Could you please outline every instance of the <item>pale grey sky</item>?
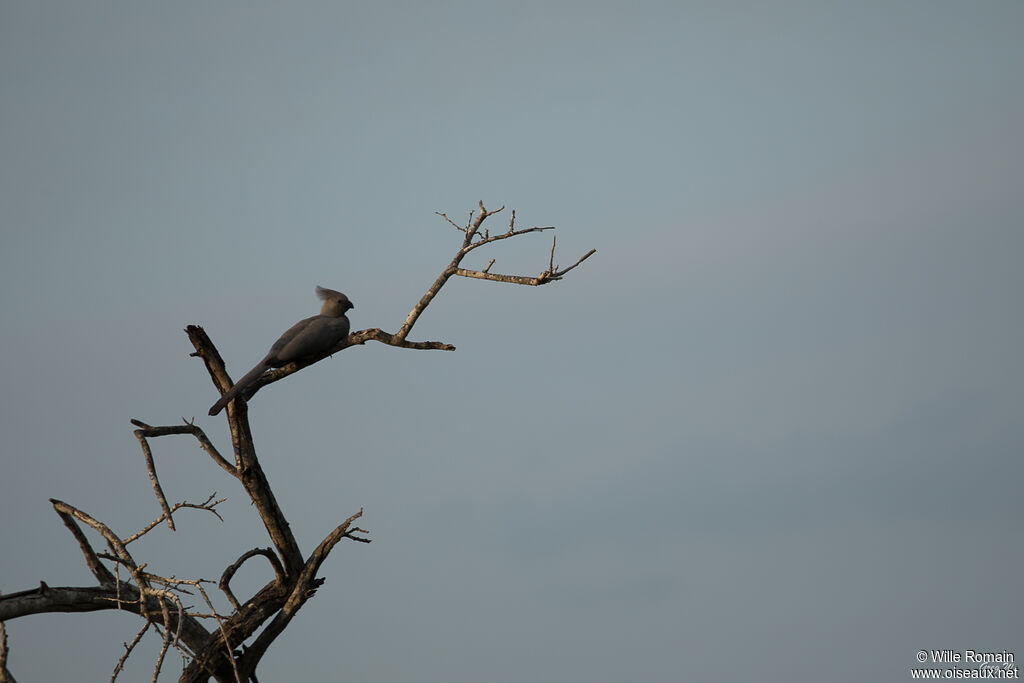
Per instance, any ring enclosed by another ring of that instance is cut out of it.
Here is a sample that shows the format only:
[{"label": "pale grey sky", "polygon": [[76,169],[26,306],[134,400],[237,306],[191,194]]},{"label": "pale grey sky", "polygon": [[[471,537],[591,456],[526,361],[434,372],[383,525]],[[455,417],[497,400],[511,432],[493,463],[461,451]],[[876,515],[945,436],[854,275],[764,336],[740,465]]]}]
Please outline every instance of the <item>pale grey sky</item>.
[{"label": "pale grey sky", "polygon": [[[79,551],[47,501],[61,497],[128,534],[158,515],[129,418],[165,425],[193,415],[224,450],[229,444],[223,419],[204,415],[216,395],[181,328],[203,324],[237,377],[292,323],[316,311],[315,284],[341,289],[354,301],[353,327],[394,329],[454,252],[460,235],[433,212],[464,218],[477,203],[515,208],[521,225],[557,225],[562,264],[595,247],[599,252],[564,281],[537,289],[455,280],[423,317],[412,336],[455,343],[456,353],[402,351],[377,345],[351,349],[259,393],[250,406],[262,462],[305,550],[341,520],[362,506],[374,544],[340,544],[321,571],[327,581],[265,658],[260,680],[418,682],[824,681],[909,680],[918,649],[1008,650],[1024,657],[1024,604],[1019,587],[1024,390],[1021,254],[1024,250],[1024,4],[911,0],[906,2],[171,3],[0,2],[0,266],[3,402],[0,419],[0,591],[91,583]],[[241,553],[266,541],[242,492],[188,440],[162,439],[155,449],[166,492],[175,500],[227,494],[224,523],[182,514],[177,534],[155,533],[135,554],[163,572],[214,578]],[[8,624],[12,671],[22,681],[106,680],[139,619],[126,614],[42,615]],[[498,247],[469,265],[533,274],[546,265],[549,242],[543,237]],[[133,657],[123,680],[147,680],[158,642]],[[238,582],[259,587],[268,577],[255,563]]]}]

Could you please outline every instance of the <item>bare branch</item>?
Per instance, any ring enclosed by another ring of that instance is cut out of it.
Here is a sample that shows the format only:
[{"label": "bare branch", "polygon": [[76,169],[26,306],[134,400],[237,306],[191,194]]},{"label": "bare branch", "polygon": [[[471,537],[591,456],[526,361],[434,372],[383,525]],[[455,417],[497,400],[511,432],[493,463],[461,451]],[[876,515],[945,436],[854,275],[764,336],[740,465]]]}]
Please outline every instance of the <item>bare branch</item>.
[{"label": "bare branch", "polygon": [[123,643],[125,651],[119,659],[110,678],[110,682],[114,683],[117,677],[122,670],[128,658],[135,647],[140,641],[151,625],[152,622],[147,618],[143,626],[130,643]]},{"label": "bare branch", "polygon": [[173,521],[172,513],[162,489],[155,468],[153,456],[144,432],[142,429],[136,429],[134,433],[141,446],[150,480],[156,496],[163,512],[163,518],[165,518],[170,529],[174,532],[175,528]]},{"label": "bare branch", "polygon": [[[159,611],[158,600],[154,595],[143,599],[137,586],[122,581],[115,585],[88,587],[53,587],[42,584],[39,588],[0,596],[0,622],[33,614],[57,612],[86,612],[117,609],[144,616]],[[198,621],[186,615],[182,618],[181,639],[193,650],[200,649],[209,639],[210,634]],[[172,614],[172,625],[177,630],[177,619]]]},{"label": "bare branch", "polygon": [[70,514],[63,513],[58,509],[58,514],[65,525],[76,539],[85,558],[88,567],[98,582],[105,586],[116,584],[115,576],[100,562],[99,558],[81,529]]},{"label": "bare branch", "polygon": [[591,249],[572,265],[564,269],[559,270],[557,267],[550,273],[550,279],[555,280],[560,279],[567,273],[575,268],[592,255],[596,253],[596,249]]},{"label": "bare branch", "polygon": [[507,231],[499,234],[491,235],[485,230],[481,235],[480,229],[484,221],[490,216],[503,210],[504,206],[495,211],[488,211],[480,201],[478,214],[471,212],[470,219],[465,228],[458,226],[443,213],[438,214],[460,229],[465,234],[461,248],[408,315],[401,328],[393,336],[398,342],[403,342],[420,316],[452,275],[456,275],[503,282],[536,286],[559,279],[596,251],[591,250],[572,266],[560,272],[554,265],[554,244],[548,270],[534,278],[523,276],[492,274],[489,270],[494,260],[483,270],[468,270],[460,267],[462,259],[473,250],[490,243],[534,232],[553,230],[554,226],[534,227],[519,230],[515,228],[515,211],[512,210]]},{"label": "bare branch", "polygon": [[221,394],[225,393],[229,390],[233,383],[227,373],[223,359],[201,326],[193,325],[188,325],[185,330],[197,351],[191,356],[199,357],[203,360],[214,383]]},{"label": "bare branch", "polygon": [[[222,522],[224,521],[220,514],[216,511],[215,507],[228,499],[225,497],[213,501],[216,492],[208,497],[203,503],[196,504],[185,502],[179,502],[169,508],[171,513],[183,508],[188,508],[204,510],[213,514]],[[136,540],[150,531],[165,519],[166,515],[162,515],[137,532],[125,538],[123,542],[126,546]]]},{"label": "bare branch", "polygon": [[320,567],[334,546],[343,538],[348,538],[369,544],[371,540],[353,535],[366,532],[360,528],[350,528],[352,523],[364,514],[362,508],[339,525],[320,543],[307,560],[302,571],[295,581],[285,604],[242,656],[245,663],[241,668],[245,671],[252,671],[275,638],[281,633],[301,607],[324,581],[315,577]]},{"label": "bare branch", "polygon": [[229,584],[234,575],[245,562],[255,556],[260,555],[265,556],[269,561],[279,582],[284,585],[286,578],[283,568],[278,558],[270,548],[256,548],[246,552],[228,567],[224,571],[218,584],[219,588],[223,591],[236,610],[242,609],[230,588]]},{"label": "bare branch", "polygon": [[[148,610],[148,603],[145,598],[152,596],[160,597],[158,592],[153,591],[148,575],[142,571],[146,565],[137,565],[121,539],[108,527],[86,513],[62,501],[55,499],[49,499],[57,512],[66,523],[73,518],[83,522],[101,534],[109,547],[113,552],[115,561],[124,565],[131,574],[140,593],[140,601],[139,605],[142,615],[148,618],[151,614]],[[157,603],[162,612],[166,612],[166,602],[160,598]],[[115,584],[119,589],[122,582],[116,580]],[[105,573],[109,577],[109,570]]]},{"label": "bare branch", "polygon": [[9,654],[6,628],[4,623],[0,620],[0,683],[16,683],[14,677],[7,668],[8,654]]},{"label": "bare branch", "polygon": [[238,477],[237,469],[221,455],[201,428],[187,421],[183,425],[163,426],[158,427],[149,425],[137,419],[131,419],[131,423],[140,428],[134,432],[138,438],[147,437],[156,437],[169,435],[190,434],[196,438],[205,452],[223,469],[233,476]]},{"label": "bare branch", "polygon": [[554,230],[555,226],[550,226],[538,227],[533,227],[520,230],[513,230],[480,239],[468,247],[467,252],[490,243],[530,233],[550,230]]},{"label": "bare branch", "polygon": [[488,216],[501,211],[504,207],[492,212],[488,212],[481,201],[479,203],[479,212],[474,219],[471,211],[470,220],[464,230],[465,235],[462,246],[455,256],[413,308],[400,328],[393,336],[400,342],[404,341],[408,335],[416,321],[447,281],[454,273],[465,254],[476,246],[472,243],[482,223]]},{"label": "bare branch", "polygon": [[509,275],[488,272],[486,269],[482,271],[470,270],[460,268],[456,270],[455,274],[464,277],[531,286],[538,286],[550,281],[550,278],[545,278],[541,276],[536,277]]},{"label": "bare branch", "polygon": [[403,339],[399,339],[397,335],[387,333],[378,328],[371,328],[352,333],[349,337],[349,345],[361,345],[368,341],[376,341],[388,345],[404,348],[420,350],[436,350],[453,351],[457,348],[449,343],[434,341],[413,342]]},{"label": "bare branch", "polygon": [[453,226],[458,230],[464,233],[466,232],[467,228],[459,225],[452,220],[445,213],[439,212],[435,212],[435,214],[444,218],[447,222]]},{"label": "bare branch", "polygon": [[[101,534],[107,542],[108,545],[122,562],[131,570],[135,572],[139,570],[120,538],[109,529],[106,525],[90,516],[86,513],[60,500],[51,498],[50,502],[62,519],[75,518],[83,522]],[[144,579],[140,585],[141,589],[145,584]]]},{"label": "bare branch", "polygon": [[552,254],[552,263],[549,268],[536,277],[499,274],[488,272],[493,261],[484,269],[479,271],[457,268],[455,274],[460,276],[522,285],[537,286],[561,279],[565,274],[577,266],[597,251],[592,249],[571,266],[563,270],[559,270],[553,264],[554,241],[553,239]]}]

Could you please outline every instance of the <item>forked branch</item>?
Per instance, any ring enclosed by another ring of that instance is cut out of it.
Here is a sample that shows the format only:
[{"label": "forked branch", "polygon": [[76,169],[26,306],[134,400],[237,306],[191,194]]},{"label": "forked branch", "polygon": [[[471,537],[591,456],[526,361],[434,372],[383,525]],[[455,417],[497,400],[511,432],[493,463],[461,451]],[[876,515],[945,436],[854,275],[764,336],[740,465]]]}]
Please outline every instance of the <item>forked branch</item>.
[{"label": "forked branch", "polygon": [[492,235],[483,225],[485,220],[503,210],[504,206],[492,211],[487,211],[481,200],[478,204],[478,211],[471,212],[467,223],[463,226],[458,225],[444,213],[438,213],[443,219],[463,233],[462,245],[450,262],[410,312],[402,326],[392,337],[399,342],[404,341],[420,316],[450,278],[454,275],[502,282],[537,286],[559,279],[597,251],[592,249],[570,267],[560,270],[553,264],[554,252],[554,242],[549,268],[536,277],[491,273],[489,269],[493,265],[494,259],[484,270],[473,270],[461,268],[460,263],[471,251],[491,243],[536,232],[554,230],[554,226],[534,227],[519,230],[515,226],[515,210],[511,211],[510,219],[506,231]]}]

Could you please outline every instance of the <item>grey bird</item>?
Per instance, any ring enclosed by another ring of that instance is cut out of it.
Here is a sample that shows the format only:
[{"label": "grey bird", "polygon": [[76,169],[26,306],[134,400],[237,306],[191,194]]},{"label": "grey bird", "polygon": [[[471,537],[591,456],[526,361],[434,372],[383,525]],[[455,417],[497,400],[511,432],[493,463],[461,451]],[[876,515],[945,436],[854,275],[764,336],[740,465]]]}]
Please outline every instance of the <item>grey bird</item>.
[{"label": "grey bird", "polygon": [[293,361],[299,361],[313,358],[328,351],[347,338],[351,325],[345,313],[355,307],[343,293],[317,286],[316,294],[323,302],[320,314],[300,321],[287,330],[272,346],[266,356],[251,370],[234,384],[209,410],[209,415],[216,415],[232,400],[240,395],[268,369],[281,367]]}]

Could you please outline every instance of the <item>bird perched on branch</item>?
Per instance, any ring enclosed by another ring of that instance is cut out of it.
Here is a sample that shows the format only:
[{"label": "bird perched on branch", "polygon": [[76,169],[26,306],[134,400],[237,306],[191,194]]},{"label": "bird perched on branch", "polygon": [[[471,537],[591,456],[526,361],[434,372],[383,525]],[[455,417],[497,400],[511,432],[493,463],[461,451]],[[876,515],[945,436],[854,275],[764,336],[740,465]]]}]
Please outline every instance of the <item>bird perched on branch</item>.
[{"label": "bird perched on branch", "polygon": [[232,400],[240,395],[268,369],[281,367],[291,362],[310,359],[325,353],[347,338],[351,324],[344,313],[355,307],[343,293],[317,286],[316,294],[323,302],[320,314],[300,321],[287,330],[272,346],[266,356],[251,370],[234,384],[209,410],[210,415],[216,415]]}]

